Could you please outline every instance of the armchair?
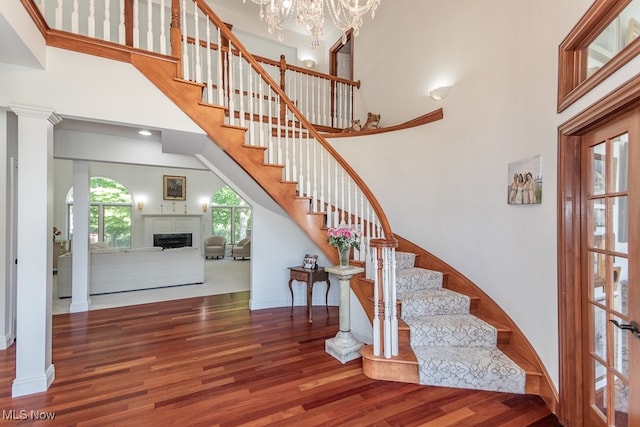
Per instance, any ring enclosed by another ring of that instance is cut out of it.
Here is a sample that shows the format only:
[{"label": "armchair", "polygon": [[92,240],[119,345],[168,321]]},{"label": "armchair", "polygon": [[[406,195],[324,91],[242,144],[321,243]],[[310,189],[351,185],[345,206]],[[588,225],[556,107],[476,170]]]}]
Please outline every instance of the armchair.
[{"label": "armchair", "polygon": [[207,238],[204,242],[205,254],[205,259],[212,258],[220,258],[220,257],[224,258],[225,254],[226,246],[226,238],[221,236],[212,236]]},{"label": "armchair", "polygon": [[245,259],[250,257],[251,242],[251,238],[247,237],[239,241],[232,250],[232,255],[234,259],[239,258]]}]

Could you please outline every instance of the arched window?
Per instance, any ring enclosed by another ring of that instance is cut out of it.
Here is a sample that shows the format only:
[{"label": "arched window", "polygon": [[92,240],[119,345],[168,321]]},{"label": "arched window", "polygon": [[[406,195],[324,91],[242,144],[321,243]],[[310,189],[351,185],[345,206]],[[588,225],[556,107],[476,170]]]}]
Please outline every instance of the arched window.
[{"label": "arched window", "polygon": [[[91,243],[104,242],[115,248],[131,248],[131,225],[133,200],[131,194],[123,185],[109,178],[93,177],[90,181],[89,235]],[[67,195],[67,211],[69,238],[73,233],[73,187]]]},{"label": "arched window", "polygon": [[234,244],[242,239],[251,235],[252,219],[251,206],[229,187],[226,186],[217,191],[212,198],[212,226],[213,234],[219,236],[224,236],[230,244]]}]

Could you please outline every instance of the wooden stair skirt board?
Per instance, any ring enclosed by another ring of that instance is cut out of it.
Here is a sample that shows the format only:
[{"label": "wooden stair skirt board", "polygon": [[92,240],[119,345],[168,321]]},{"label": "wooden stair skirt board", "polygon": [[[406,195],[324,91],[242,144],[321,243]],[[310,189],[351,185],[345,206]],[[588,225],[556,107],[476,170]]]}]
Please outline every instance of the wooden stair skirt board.
[{"label": "wooden stair skirt board", "polygon": [[415,267],[415,253],[396,252],[396,276],[398,297],[401,307],[401,316],[399,332],[400,353],[397,357],[386,359],[382,356],[374,356],[372,346],[367,346],[362,349],[364,375],[374,379],[470,389],[518,393],[536,392],[540,375],[524,360],[515,356],[508,349],[509,332],[503,327],[495,327],[470,313],[471,298],[442,287],[443,273]]}]

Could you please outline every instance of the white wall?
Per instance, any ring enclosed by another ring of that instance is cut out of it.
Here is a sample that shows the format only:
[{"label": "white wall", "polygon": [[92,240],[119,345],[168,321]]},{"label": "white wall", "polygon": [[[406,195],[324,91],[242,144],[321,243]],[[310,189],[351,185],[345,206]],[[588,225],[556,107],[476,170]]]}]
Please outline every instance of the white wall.
[{"label": "white wall", "polygon": [[[557,211],[557,126],[638,72],[640,68],[634,61],[562,115],[556,115],[557,66],[558,46],[591,4],[591,0],[567,1],[544,0],[536,2],[495,0],[480,2],[465,0],[454,2],[397,0],[392,6],[384,2],[372,23],[358,36],[355,62],[356,78],[364,81],[361,91],[366,103],[362,110],[380,113],[384,124],[400,123],[440,107],[444,109],[444,119],[436,123],[388,135],[334,140],[333,144],[357,170],[378,197],[389,218],[394,231],[432,252],[459,270],[477,284],[505,309],[531,342],[556,384],[558,377],[557,273],[556,231]],[[542,204],[538,206],[510,206],[506,204],[507,163],[539,154],[543,156],[544,187]],[[448,98],[439,103],[427,97],[428,90],[444,84],[454,84]],[[412,13],[401,12],[411,6]],[[381,175],[380,170],[393,171]]]}]

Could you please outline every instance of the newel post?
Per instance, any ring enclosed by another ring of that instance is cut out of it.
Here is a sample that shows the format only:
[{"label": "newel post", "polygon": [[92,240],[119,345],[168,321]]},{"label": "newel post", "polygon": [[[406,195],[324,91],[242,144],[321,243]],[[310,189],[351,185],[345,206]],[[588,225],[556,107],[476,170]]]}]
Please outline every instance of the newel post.
[{"label": "newel post", "polygon": [[171,51],[171,56],[179,59],[177,66],[177,69],[180,74],[178,77],[182,78],[182,68],[181,64],[182,60],[182,38],[181,31],[180,8],[179,0],[172,0],[171,9],[170,37]]},{"label": "newel post", "polygon": [[125,0],[124,5],[124,12],[125,34],[125,44],[128,46],[133,46],[133,4],[134,0]]},{"label": "newel post", "polygon": [[398,354],[398,333],[396,283],[395,276],[396,272],[395,257],[395,250],[399,242],[395,239],[371,239],[370,246],[375,250],[374,267],[374,307],[373,330],[373,350],[376,357],[384,353],[384,358],[389,358]]}]

